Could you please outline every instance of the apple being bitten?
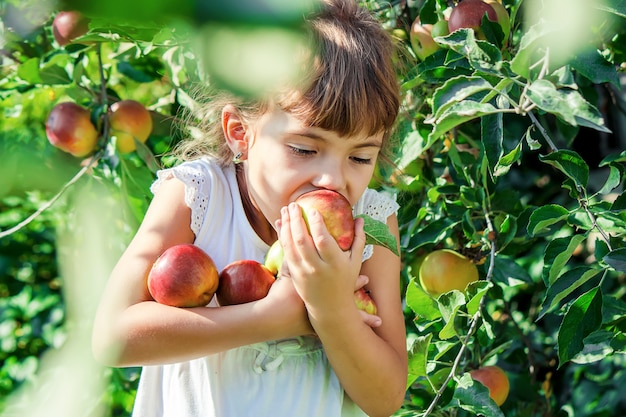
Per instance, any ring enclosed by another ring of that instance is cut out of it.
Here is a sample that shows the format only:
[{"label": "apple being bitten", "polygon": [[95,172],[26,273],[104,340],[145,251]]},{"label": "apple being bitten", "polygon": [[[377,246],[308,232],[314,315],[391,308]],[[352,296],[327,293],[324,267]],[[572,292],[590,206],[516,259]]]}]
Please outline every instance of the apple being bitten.
[{"label": "apple being bitten", "polygon": [[217,299],[220,305],[224,306],[226,305],[241,304],[258,300],[264,298],[268,293],[271,286],[275,280],[274,275],[262,264],[254,260],[237,260],[225,266],[219,274],[219,283],[216,294]]},{"label": "apple being bitten", "polygon": [[195,307],[204,306],[208,304],[217,290],[219,274],[213,261],[207,253],[197,246],[192,244],[179,244],[166,249],[154,263],[148,275],[147,283],[149,292],[157,303],[178,307]]},{"label": "apple being bitten", "polygon": [[308,227],[308,213],[313,209],[319,211],[329,232],[337,242],[340,248],[345,251],[351,248],[355,236],[354,225],[354,221],[351,204],[343,195],[334,191],[326,189],[318,189],[300,195],[295,201],[303,209],[303,216]]}]

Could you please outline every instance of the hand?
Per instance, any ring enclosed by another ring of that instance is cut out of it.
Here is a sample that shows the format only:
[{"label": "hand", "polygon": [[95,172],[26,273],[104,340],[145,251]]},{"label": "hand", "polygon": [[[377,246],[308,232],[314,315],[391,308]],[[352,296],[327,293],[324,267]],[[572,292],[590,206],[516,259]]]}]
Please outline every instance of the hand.
[{"label": "hand", "polygon": [[301,209],[296,203],[292,203],[282,209],[279,230],[279,238],[284,250],[284,265],[288,265],[291,277],[294,282],[294,286],[305,303],[310,314],[314,310],[318,313],[332,311],[336,313],[344,309],[349,308],[358,275],[361,268],[361,255],[365,240],[363,229],[362,219],[355,219],[355,240],[350,250],[342,251],[328,231],[320,213],[314,210],[308,213],[308,227],[303,218]]},{"label": "hand", "polygon": [[285,263],[281,269],[281,274],[270,288],[268,295],[264,298],[264,302],[269,302],[271,309],[275,310],[279,317],[276,325],[281,327],[280,331],[285,333],[281,338],[293,337],[297,336],[315,334],[308,317],[304,303],[294,287],[292,279],[289,275],[288,267]]}]

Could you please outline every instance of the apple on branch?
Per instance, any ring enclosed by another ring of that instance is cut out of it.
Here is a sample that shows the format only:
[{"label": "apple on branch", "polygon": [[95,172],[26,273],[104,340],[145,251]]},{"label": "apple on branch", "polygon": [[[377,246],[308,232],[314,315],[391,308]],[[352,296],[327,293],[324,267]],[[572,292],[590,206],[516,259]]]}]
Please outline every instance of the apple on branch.
[{"label": "apple on branch", "polygon": [[52,30],[55,40],[62,46],[72,43],[75,39],[87,33],[89,20],[77,11],[60,11],[55,17],[52,23]]},{"label": "apple on branch", "polygon": [[113,103],[110,108],[109,121],[111,129],[111,136],[116,138],[116,148],[121,153],[130,153],[136,149],[136,145],[135,141],[142,143],[146,142],[152,130],[153,125],[150,113],[144,105],[134,100],[123,100]]},{"label": "apple on branch", "polygon": [[83,157],[92,153],[97,145],[98,136],[98,132],[91,120],[89,111],[85,108],[73,102],[63,102],[54,106],[48,116],[46,123],[46,135],[50,143],[54,146],[77,157]]},{"label": "apple on branch", "polygon": [[166,249],[155,262],[148,274],[147,283],[148,289],[154,300],[162,304],[178,307],[193,307],[206,306],[212,299],[217,289],[219,276],[216,266],[210,256],[195,244],[179,244]]},{"label": "apple on branch", "polygon": [[423,289],[430,294],[434,296],[438,296],[444,293],[454,290],[464,291],[469,284],[478,280],[479,276],[478,270],[475,264],[469,259],[456,251],[449,249],[440,249],[434,251],[426,256],[421,262],[419,268],[419,281]]}]

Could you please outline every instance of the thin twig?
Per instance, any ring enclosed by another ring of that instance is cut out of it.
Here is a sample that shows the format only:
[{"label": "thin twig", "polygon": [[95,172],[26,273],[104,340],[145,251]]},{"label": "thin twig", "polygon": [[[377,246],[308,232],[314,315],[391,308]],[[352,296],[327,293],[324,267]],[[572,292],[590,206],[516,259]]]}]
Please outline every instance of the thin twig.
[{"label": "thin twig", "polygon": [[529,112],[528,115],[531,119],[536,128],[538,129],[542,136],[548,144],[549,147],[552,152],[555,152],[559,150],[553,142],[549,136],[546,130],[541,124],[536,117],[533,112]]},{"label": "thin twig", "polygon": [[101,156],[102,152],[100,151],[92,156],[89,161],[72,179],[68,181],[54,197],[41,206],[31,215],[13,227],[4,231],[0,232],[0,239],[18,231],[30,223],[42,213],[53,205],[67,189],[79,180],[93,165]]},{"label": "thin twig", "polygon": [[[441,398],[448,384],[455,374],[464,355],[471,338],[477,330],[480,316],[481,317],[486,300],[486,293],[481,298],[478,309],[471,319],[471,324],[467,334],[463,340],[462,345],[454,361],[451,369],[446,379],[436,393],[433,400],[423,415],[425,417],[432,413],[436,405]],[[490,240],[490,262],[486,277],[486,281],[490,282],[492,278],[495,264],[496,247],[495,240]],[[490,219],[488,210],[485,210],[485,217],[487,225],[489,231],[495,233],[492,223]]]}]

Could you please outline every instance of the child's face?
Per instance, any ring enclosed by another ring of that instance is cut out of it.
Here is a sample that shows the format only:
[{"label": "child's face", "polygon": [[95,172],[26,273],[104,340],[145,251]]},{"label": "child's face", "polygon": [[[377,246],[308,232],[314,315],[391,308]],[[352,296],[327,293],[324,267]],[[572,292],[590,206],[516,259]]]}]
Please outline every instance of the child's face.
[{"label": "child's face", "polygon": [[383,133],[372,136],[360,135],[349,137],[341,137],[337,133],[318,128],[305,127],[297,118],[275,107],[263,115],[250,128],[248,132],[249,142],[247,156],[247,179],[248,191],[254,204],[272,224],[280,217],[280,208],[295,200],[301,194],[316,189],[328,189],[341,193],[354,205],[366,188],[373,174],[378,155],[382,145]]}]

